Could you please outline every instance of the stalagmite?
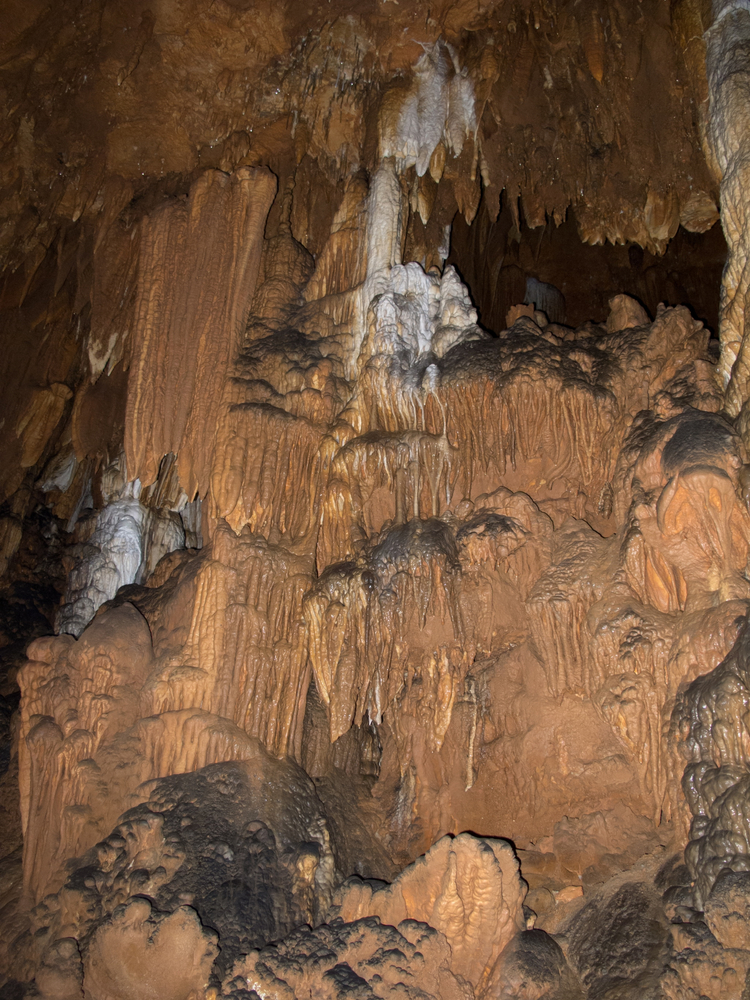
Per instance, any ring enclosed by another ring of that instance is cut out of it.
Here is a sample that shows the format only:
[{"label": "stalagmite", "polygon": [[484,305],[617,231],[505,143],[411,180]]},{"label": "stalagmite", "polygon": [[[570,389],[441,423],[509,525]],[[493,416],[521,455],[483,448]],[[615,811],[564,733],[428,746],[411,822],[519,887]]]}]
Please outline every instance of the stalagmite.
[{"label": "stalagmite", "polygon": [[477,987],[483,986],[500,954],[522,924],[523,887],[518,876],[517,862],[508,842],[483,840],[464,834],[456,838],[443,838],[426,855],[404,871],[393,884],[378,890],[356,882],[343,888],[337,901],[339,914],[347,922],[371,915],[378,916],[383,923],[398,926],[404,921],[419,921],[428,924],[446,936],[451,952],[450,966],[453,973]]}]

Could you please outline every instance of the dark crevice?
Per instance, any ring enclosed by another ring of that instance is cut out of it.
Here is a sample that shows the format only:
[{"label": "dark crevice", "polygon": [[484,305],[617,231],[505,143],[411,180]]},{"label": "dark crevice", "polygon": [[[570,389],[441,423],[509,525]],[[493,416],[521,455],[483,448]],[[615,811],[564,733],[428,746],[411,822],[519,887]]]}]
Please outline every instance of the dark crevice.
[{"label": "dark crevice", "polygon": [[[509,308],[534,298],[534,290],[551,304],[553,314],[549,318],[576,327],[589,320],[600,323],[607,318],[609,300],[614,294],[625,293],[639,300],[653,318],[659,303],[688,306],[696,317],[717,333],[721,279],[727,253],[725,238],[718,222],[707,233],[691,233],[680,227],[661,257],[634,244],[589,246],[581,241],[573,208],[568,211],[566,220],[558,227],[550,218],[544,227],[529,229],[522,215],[517,226],[506,197],[497,220],[492,222],[483,199],[474,222],[469,226],[459,212],[454,219],[448,263],[454,265],[471,292],[482,326],[496,333],[504,329]],[[564,302],[544,288],[534,288],[535,280],[557,288]]]}]

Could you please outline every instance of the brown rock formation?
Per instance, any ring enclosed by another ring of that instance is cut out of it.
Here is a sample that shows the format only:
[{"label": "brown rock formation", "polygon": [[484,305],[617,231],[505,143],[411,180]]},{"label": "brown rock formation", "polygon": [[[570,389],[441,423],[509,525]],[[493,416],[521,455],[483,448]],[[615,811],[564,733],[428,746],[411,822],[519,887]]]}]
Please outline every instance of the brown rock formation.
[{"label": "brown rock formation", "polygon": [[149,485],[156,479],[163,454],[176,454],[180,480],[189,498],[205,494],[220,397],[230,360],[236,351],[249,310],[259,266],[263,226],[275,192],[276,181],[268,170],[244,168],[230,177],[219,171],[207,171],[192,186],[186,202],[165,206],[141,222],[138,293],[136,298],[125,439],[126,461],[130,477]]},{"label": "brown rock formation", "polygon": [[209,934],[205,934],[194,912],[188,907],[179,908],[158,922],[151,918],[151,907],[147,899],[138,898],[121,908],[114,918],[97,928],[89,947],[83,975],[84,995],[108,998],[130,997],[136,992],[143,995],[144,983],[149,996],[182,998],[204,994],[208,983],[212,964],[219,950]]},{"label": "brown rock formation", "polygon": [[391,885],[374,891],[365,884],[349,885],[342,890],[338,912],[346,923],[371,915],[379,917],[382,923],[399,927],[403,921],[416,921],[428,924],[445,936],[450,948],[450,966],[453,973],[479,989],[483,986],[505,946],[523,925],[522,904],[524,894],[519,876],[517,861],[508,842],[480,840],[464,834],[454,839],[442,838],[426,855],[404,871]]},{"label": "brown rock formation", "polygon": [[[743,211],[745,2],[717,5],[713,25],[701,4],[644,0],[635,13],[614,0],[537,4],[518,1],[284,4],[232,1],[43,7],[3,11],[0,297],[5,333],[0,408],[0,785],[8,855],[0,881],[2,996],[71,1000],[362,997],[461,1000],[744,997],[750,978],[747,614],[750,607],[750,478],[744,319],[747,224]],[[719,310],[717,212],[718,193],[729,255]],[[721,348],[697,315],[718,320]]]}]

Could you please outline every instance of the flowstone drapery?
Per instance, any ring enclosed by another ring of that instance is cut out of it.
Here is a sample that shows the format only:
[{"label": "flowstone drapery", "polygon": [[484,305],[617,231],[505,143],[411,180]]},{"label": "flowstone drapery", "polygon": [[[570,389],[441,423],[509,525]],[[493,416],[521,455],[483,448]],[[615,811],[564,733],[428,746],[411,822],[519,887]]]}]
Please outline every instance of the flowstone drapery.
[{"label": "flowstone drapery", "polygon": [[[20,172],[7,186],[13,230],[2,293],[21,366],[6,361],[9,391],[1,449],[0,555],[10,594],[1,649],[19,689],[16,754],[1,781],[19,787],[22,842],[0,887],[1,956],[10,991],[56,1000],[159,996],[191,1000],[368,996],[461,999],[742,996],[750,963],[750,915],[742,901],[750,865],[746,652],[750,585],[750,467],[745,415],[743,125],[745,2],[721,6],[707,35],[708,81],[695,78],[702,15],[691,4],[644,0],[637,19],[615,3],[439,5],[427,11],[407,0],[384,11],[288,7],[193,0],[129,19],[104,3],[99,28],[82,9],[65,30],[90,45],[97,129],[90,132],[82,80],[66,105],[47,75],[73,73],[51,22],[43,39],[15,33],[19,60],[38,45],[13,136]],[[565,324],[575,285],[530,269],[568,210],[589,245],[612,241],[656,297],[648,309],[615,283],[595,292],[609,307],[587,322]],[[704,94],[728,244],[719,347],[681,294],[656,295],[716,219],[716,187],[698,144]],[[55,147],[67,186],[52,209],[40,201],[48,164],[41,137]],[[31,104],[47,93],[71,116],[60,132]],[[79,123],[80,151],[57,142]]]}]

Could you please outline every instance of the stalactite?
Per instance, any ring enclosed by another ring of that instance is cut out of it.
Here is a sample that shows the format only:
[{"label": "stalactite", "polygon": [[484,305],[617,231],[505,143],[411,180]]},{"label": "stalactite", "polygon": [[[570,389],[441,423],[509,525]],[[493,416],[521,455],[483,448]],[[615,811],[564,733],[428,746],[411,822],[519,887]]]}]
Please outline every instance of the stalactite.
[{"label": "stalactite", "polygon": [[230,178],[217,171],[204,173],[193,186],[187,201],[168,204],[143,221],[139,260],[139,285],[132,342],[125,445],[129,474],[148,485],[156,479],[161,456],[170,452],[176,455],[182,484],[189,497],[206,493],[220,397],[225,378],[248,314],[258,272],[263,226],[277,184],[269,170],[244,168]]}]

